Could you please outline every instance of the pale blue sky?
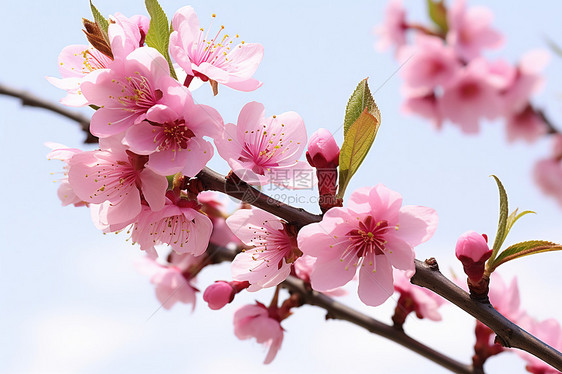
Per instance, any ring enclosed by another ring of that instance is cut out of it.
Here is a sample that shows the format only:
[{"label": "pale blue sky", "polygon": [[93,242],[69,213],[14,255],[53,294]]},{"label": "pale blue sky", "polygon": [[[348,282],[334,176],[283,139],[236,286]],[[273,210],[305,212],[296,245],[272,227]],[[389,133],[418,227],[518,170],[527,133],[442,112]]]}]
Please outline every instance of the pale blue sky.
[{"label": "pale blue sky", "polygon": [[[0,261],[0,372],[169,373],[258,372],[278,373],[295,372],[445,372],[426,359],[344,322],[324,321],[322,310],[305,306],[282,324],[286,330],[284,345],[273,364],[262,367],[265,351],[254,342],[237,340],[233,335],[232,314],[237,307],[256,299],[268,304],[270,292],[240,295],[236,304],[217,312],[208,311],[201,299],[193,315],[189,306],[177,305],[170,311],[159,310],[150,320],[146,320],[159,306],[149,281],[133,269],[132,262],[142,253],[125,241],[126,235],[103,235],[92,226],[87,209],[61,207],[56,195],[59,161],[46,161],[46,140],[81,148],[82,135],[74,123],[38,109],[22,109],[14,99],[0,97],[0,149],[4,174],[0,188],[4,200],[1,219],[2,257]],[[468,138],[450,125],[437,134],[427,122],[400,114],[400,77],[394,76],[375,95],[383,120],[374,148],[347,190],[382,183],[402,194],[406,203],[433,207],[440,215],[440,227],[432,240],[417,249],[417,258],[436,256],[443,270],[460,271],[452,252],[459,234],[471,229],[494,236],[497,219],[497,190],[489,174],[498,174],[507,189],[512,207],[535,210],[538,215],[524,217],[506,242],[540,239],[562,242],[561,208],[540,193],[530,178],[534,161],[549,154],[550,142],[543,140],[531,145],[506,142],[502,123],[485,123],[481,134]],[[263,43],[266,55],[255,77],[265,84],[256,92],[242,93],[223,88],[218,97],[212,97],[207,86],[194,93],[196,101],[216,107],[226,121],[234,122],[244,103],[255,100],[264,103],[268,114],[295,110],[304,118],[309,134],[321,126],[332,130],[341,145],[341,125],[348,96],[360,80],[368,76],[372,89],[379,87],[398,68],[390,53],[380,54],[374,50],[373,26],[381,22],[385,1],[333,2],[193,1],[202,25],[207,25],[213,12],[229,33],[238,33],[245,41]],[[0,26],[4,50],[0,65],[0,81],[56,101],[64,94],[47,83],[44,76],[58,76],[56,58],[64,45],[85,43],[80,18],[90,16],[87,1],[60,0],[55,2],[12,1],[3,5],[4,18]],[[562,44],[562,2],[508,2],[488,1],[496,16],[494,24],[507,35],[506,47],[490,56],[504,56],[512,61],[531,48],[544,47],[543,36],[548,35]],[[507,265],[500,271],[508,279],[517,274],[525,307],[534,317],[562,319],[562,287],[558,274],[561,255],[555,252]],[[448,305],[443,308],[444,322],[438,323],[408,319],[405,331],[467,363],[472,356],[472,320]],[[547,69],[548,85],[537,100],[562,125],[560,94],[562,60],[555,57]],[[143,2],[99,0],[95,4],[105,15],[119,11],[128,16],[145,12]],[[524,363],[513,354],[491,359],[488,368],[491,373],[522,372]],[[388,323],[395,300],[375,309],[359,305],[353,284],[344,301]],[[229,279],[228,265],[205,270],[198,281],[201,289],[216,279]],[[423,0],[407,1],[414,19],[423,20]],[[160,1],[169,16],[186,2],[175,0]],[[216,158],[211,167],[225,172],[227,163]]]}]

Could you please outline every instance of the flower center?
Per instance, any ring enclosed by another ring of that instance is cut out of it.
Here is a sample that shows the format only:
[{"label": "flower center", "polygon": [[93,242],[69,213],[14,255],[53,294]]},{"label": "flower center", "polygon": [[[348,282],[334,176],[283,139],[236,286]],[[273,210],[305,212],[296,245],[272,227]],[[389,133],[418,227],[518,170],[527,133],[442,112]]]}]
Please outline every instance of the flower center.
[{"label": "flower center", "polygon": [[368,216],[365,220],[359,223],[359,228],[348,232],[347,235],[350,245],[346,251],[354,249],[357,257],[362,258],[369,254],[379,255],[384,253],[386,242],[385,235],[389,228],[387,220],[376,221],[372,216]]},{"label": "flower center", "polygon": [[173,149],[171,150],[180,150],[188,148],[189,140],[196,135],[188,127],[183,119],[179,119],[172,122],[167,122],[163,124],[159,124],[152,122],[150,122],[153,126],[160,127],[160,131],[158,131],[154,138],[154,143],[158,144],[158,151]]},{"label": "flower center", "polygon": [[[231,51],[231,46],[239,36],[237,33],[233,39],[227,34],[220,36],[225,27],[221,25],[217,34],[213,37],[209,37],[209,32],[212,27],[213,21],[216,16],[214,13],[211,18],[213,18],[210,26],[206,33],[204,33],[204,29],[200,27],[200,31],[198,39],[193,46],[192,52],[194,52],[192,56],[190,56],[192,62],[199,66],[202,62],[207,62],[217,67],[223,67],[230,62],[228,55]],[[242,45],[246,42],[242,41]],[[240,44],[238,48],[242,48]]]},{"label": "flower center", "polygon": [[112,79],[112,83],[119,85],[121,88],[121,95],[116,98],[110,96],[110,98],[115,99],[120,103],[125,111],[136,112],[145,112],[157,103],[157,102],[162,96],[162,92],[159,90],[153,90],[149,81],[146,77],[142,76],[138,71],[131,76],[125,78],[125,81],[120,81],[116,79]]},{"label": "flower center", "polygon": [[85,74],[89,73],[95,70],[107,68],[112,61],[112,59],[97,51],[92,48],[83,51],[81,54],[83,58],[83,63],[84,67],[82,69],[82,73]]}]

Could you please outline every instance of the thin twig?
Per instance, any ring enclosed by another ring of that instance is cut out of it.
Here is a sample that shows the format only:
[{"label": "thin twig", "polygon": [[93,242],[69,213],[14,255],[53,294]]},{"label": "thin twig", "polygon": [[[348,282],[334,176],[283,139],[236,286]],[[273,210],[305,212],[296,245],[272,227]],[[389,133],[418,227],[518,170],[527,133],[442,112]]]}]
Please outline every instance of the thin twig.
[{"label": "thin twig", "polygon": [[[416,260],[416,273],[412,279],[412,283],[425,287],[440,295],[467,312],[486,325],[496,333],[504,346],[516,348],[526,351],[541,359],[559,370],[562,370],[562,354],[522,329],[504,317],[489,304],[485,304],[471,299],[468,294],[453,283],[437,270],[433,269],[426,263]],[[232,194],[232,187],[223,176],[206,168],[197,176],[206,188],[224,193],[268,211],[288,221],[304,225],[320,221],[322,216],[312,214],[304,210],[289,206],[267,196],[249,186],[238,185],[242,190]],[[256,191],[258,198],[254,199]]]},{"label": "thin twig", "polygon": [[[324,294],[313,290],[300,279],[290,275],[286,280],[281,283],[281,286],[294,293],[298,293],[301,297],[301,301],[305,304],[317,306],[326,310],[327,314],[326,318],[344,320],[349,322],[365,329],[374,334],[381,336],[397,343],[456,373],[470,374],[474,373],[472,366],[460,362],[439,352],[404,333],[403,331],[379,321],[371,317],[353,309],[339,302]],[[236,255],[236,251],[210,244],[208,250],[217,262],[222,261],[232,261]]]},{"label": "thin twig", "polygon": [[478,302],[470,298],[470,295],[444,276],[439,270],[435,259],[430,259],[423,262],[416,259],[416,272],[410,281],[414,284],[427,288],[451,302],[485,324],[496,333],[499,343],[508,348],[518,348],[528,352],[546,362],[559,370],[562,370],[562,354],[556,350],[522,329],[499,313],[488,303]]},{"label": "thin twig", "polygon": [[80,124],[82,129],[87,135],[84,143],[97,143],[98,139],[89,132],[90,120],[89,118],[77,112],[69,110],[56,103],[40,98],[26,91],[15,89],[0,83],[0,94],[14,97],[20,99],[23,106],[35,107],[49,110],[68,118]]},{"label": "thin twig", "polygon": [[[415,260],[416,272],[412,279],[412,283],[430,289],[473,316],[495,332],[504,346],[522,349],[541,359],[557,369],[562,371],[562,354],[508,320],[491,306],[471,299],[467,292],[461,289],[439,272],[435,261],[425,262]],[[274,214],[300,227],[321,220],[321,216],[310,213],[303,209],[293,207],[271,198],[243,182],[236,184],[210,169],[206,168],[197,175],[206,188],[224,193]],[[337,312],[342,314],[333,313],[329,316],[346,320],[363,327],[376,334],[380,327],[380,334],[419,353],[452,370],[464,373],[472,373],[471,367],[461,364],[434,351],[404,334],[400,336],[395,333],[390,336],[384,335],[389,332],[377,321],[312,290],[306,290],[305,299],[309,304],[332,308],[335,304]],[[34,96],[27,92],[10,88],[0,84],[0,94],[16,97],[22,101],[22,105],[43,108],[60,114],[81,124],[82,128],[88,135],[86,142],[93,142],[95,138],[88,133],[89,119],[79,114],[66,110],[55,104]],[[289,279],[283,285],[295,292],[300,286]]]}]

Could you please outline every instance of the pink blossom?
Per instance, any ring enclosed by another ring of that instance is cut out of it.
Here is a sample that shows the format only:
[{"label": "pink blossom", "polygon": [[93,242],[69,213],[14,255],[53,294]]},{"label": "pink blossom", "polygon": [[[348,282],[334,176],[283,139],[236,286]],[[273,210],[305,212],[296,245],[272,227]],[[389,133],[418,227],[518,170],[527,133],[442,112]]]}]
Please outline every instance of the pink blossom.
[{"label": "pink blossom", "polygon": [[164,266],[157,263],[156,260],[147,256],[137,260],[134,266],[143,274],[150,277],[150,282],[155,285],[156,296],[163,308],[169,310],[174,304],[178,302],[186,304],[192,304],[194,310],[196,301],[195,294],[198,290],[192,286],[188,278],[182,273],[182,269],[175,266]]},{"label": "pink blossom", "polygon": [[414,285],[409,281],[414,272],[407,272],[395,269],[393,273],[394,279],[394,289],[401,294],[400,299],[408,299],[407,303],[413,303],[413,310],[418,318],[427,318],[434,321],[440,321],[442,317],[438,310],[440,306],[444,304],[445,300],[436,294],[425,288]]},{"label": "pink blossom", "polygon": [[247,281],[251,284],[247,291],[257,291],[263,288],[272,287],[277,285],[287,278],[291,270],[291,264],[302,254],[297,247],[295,234],[285,222],[273,215],[260,209],[253,208],[238,210],[225,221],[234,234],[246,245],[250,247],[238,254],[232,263],[232,275],[234,280]]},{"label": "pink blossom", "polygon": [[562,207],[562,136],[557,134],[554,138],[553,156],[539,161],[535,164],[534,171],[534,178],[539,187],[544,194],[554,197]]},{"label": "pink blossom", "polygon": [[114,14],[116,15],[110,16],[109,20],[108,35],[110,40],[111,50],[115,59],[124,59],[133,51],[138,48],[143,46],[146,34],[150,20],[145,16],[139,15],[129,18],[126,17],[119,13]]},{"label": "pink blossom", "polygon": [[128,127],[123,141],[130,146],[130,150],[138,154],[150,156],[146,166],[159,174],[166,176],[180,172],[184,175],[192,177],[202,170],[213,155],[214,151],[212,144],[202,138],[205,136],[216,137],[223,128],[223,122],[219,113],[213,108],[203,105],[195,105],[189,91],[183,87],[177,87],[173,91],[164,95],[164,104],[156,104],[146,113],[146,120]]},{"label": "pink blossom", "polygon": [[460,236],[457,241],[455,251],[456,257],[460,260],[463,265],[464,271],[473,282],[478,282],[483,276],[485,268],[485,262],[489,259],[492,254],[492,250],[488,246],[486,239],[480,234],[474,231],[467,231]]},{"label": "pink blossom", "polygon": [[514,113],[507,117],[506,126],[507,139],[511,142],[517,139],[523,139],[530,143],[535,141],[542,136],[548,131],[548,127],[541,118],[529,104],[528,106],[518,113]]},{"label": "pink blossom", "polygon": [[79,198],[74,192],[68,181],[68,171],[69,167],[68,165],[69,161],[74,155],[82,152],[83,151],[75,148],[69,148],[61,144],[49,142],[44,144],[53,150],[47,154],[47,158],[63,161],[66,164],[63,168],[63,177],[59,179],[60,185],[57,191],[57,195],[61,201],[63,206],[66,206],[72,204],[77,207],[80,206],[88,206],[88,203]]},{"label": "pink blossom", "polygon": [[200,256],[206,251],[211,233],[212,229],[212,224],[210,219],[205,215],[197,210],[195,203],[182,199],[180,199],[174,203],[170,199],[166,199],[166,205],[161,209],[157,211],[153,211],[148,207],[144,206],[133,227],[131,237],[134,243],[138,243],[141,249],[150,253],[155,253],[154,245],[167,244],[178,254],[184,254],[188,253],[196,256]]},{"label": "pink blossom", "polygon": [[339,164],[339,154],[340,150],[333,136],[329,130],[322,128],[320,128],[312,134],[309,140],[306,155],[309,164],[316,168],[336,168]]},{"label": "pink blossom", "polygon": [[[520,323],[521,327],[556,350],[562,351],[562,328],[557,320],[551,318],[541,321],[534,320],[533,318],[527,316]],[[540,359],[522,350],[515,350],[516,353],[527,362],[526,369],[529,372],[535,374],[560,374],[560,372]]]},{"label": "pink blossom", "polygon": [[[88,103],[81,91],[80,87],[87,75],[96,70],[109,68],[114,60],[90,46],[86,45],[71,45],[64,48],[58,59],[59,69],[62,79],[47,77],[47,80],[56,87],[66,90],[68,94],[65,98],[61,99],[61,103],[70,106],[82,106]],[[111,49],[114,59],[125,59],[130,52],[144,44],[144,36],[148,27],[148,18],[144,16],[135,16],[131,18],[127,18],[120,14],[116,14],[115,16],[111,16],[108,31]],[[143,34],[141,27],[146,29]]]},{"label": "pink blossom", "polygon": [[419,34],[414,40],[416,44],[403,47],[398,54],[398,58],[405,61],[406,59],[411,58],[402,68],[400,71],[405,83],[407,93],[406,96],[427,94],[431,92],[438,86],[442,86],[448,84],[457,73],[461,66],[453,50],[449,47],[438,37]]},{"label": "pink blossom", "polygon": [[141,47],[134,50],[124,60],[115,60],[109,69],[100,69],[89,74],[80,86],[83,94],[89,103],[100,107],[91,118],[90,132],[99,137],[107,137],[121,133],[134,124],[139,123],[147,118],[147,113],[154,105],[163,103],[164,93],[182,86],[170,76],[168,64],[164,57],[155,49],[148,47]]},{"label": "pink blossom", "polygon": [[201,211],[205,213],[211,220],[213,225],[213,230],[210,238],[210,242],[219,246],[225,247],[229,247],[233,245],[237,247],[243,244],[240,241],[231,230],[226,223],[227,215],[225,211],[225,203],[224,199],[225,195],[221,195],[212,191],[203,191],[198,194],[197,199],[202,206]]},{"label": "pink blossom", "polygon": [[387,49],[391,46],[398,48],[402,46],[406,43],[406,32],[407,28],[406,21],[406,13],[401,0],[391,0],[388,4],[385,11],[385,19],[383,24],[376,27],[374,32],[379,35],[379,40],[376,46],[378,50],[383,51]]},{"label": "pink blossom", "polygon": [[558,204],[562,206],[562,160],[551,158],[553,159],[544,159],[537,162],[534,168],[534,178],[539,187],[544,194],[554,197],[557,200]]},{"label": "pink blossom", "polygon": [[71,158],[69,164],[69,182],[76,195],[85,202],[96,204],[108,202],[107,223],[114,224],[128,222],[139,214],[141,210],[141,194],[152,210],[156,211],[163,208],[165,201],[165,194],[168,184],[166,178],[155,173],[148,169],[144,168],[146,157],[136,155],[126,150],[122,147],[105,150],[100,150],[78,153]]},{"label": "pink blossom", "polygon": [[490,279],[489,292],[488,296],[493,307],[503,315],[514,323],[518,323],[519,319],[523,317],[525,313],[521,308],[519,290],[516,276],[513,278],[509,285],[505,282],[497,271],[492,273]]},{"label": "pink blossom", "polygon": [[298,235],[298,246],[303,253],[318,258],[310,276],[312,288],[323,291],[342,286],[347,283],[359,272],[359,284],[358,291],[360,299],[367,305],[376,306],[381,304],[392,295],[394,287],[392,271],[393,267],[403,270],[414,270],[414,247],[430,239],[436,229],[438,220],[436,212],[432,209],[419,206],[402,206],[402,196],[380,184],[374,187],[366,187],[355,191],[350,197],[347,207],[330,209],[324,216],[321,222],[308,225],[301,229]]},{"label": "pink blossom", "polygon": [[258,304],[254,305],[246,305],[236,311],[234,315],[234,332],[237,337],[242,340],[253,338],[260,344],[262,344],[269,348],[264,364],[268,364],[272,362],[281,346],[283,339],[283,330],[278,320],[269,317],[268,309],[262,304]]},{"label": "pink blossom", "polygon": [[431,94],[420,96],[407,96],[401,108],[404,113],[413,113],[432,121],[436,128],[437,129],[441,129],[443,120],[443,115],[441,111],[441,106],[437,97],[434,93],[429,93]]},{"label": "pink blossom", "polygon": [[494,85],[490,78],[490,72],[488,64],[485,60],[480,59],[476,59],[471,62],[454,77],[450,84],[445,87],[440,102],[442,115],[461,127],[461,130],[466,133],[474,133],[478,132],[479,126],[479,121],[484,117],[491,119],[498,115],[501,107],[501,101],[498,90]]},{"label": "pink blossom", "polygon": [[[279,179],[278,174],[288,173],[293,170],[312,170],[306,162],[298,161],[306,147],[307,135],[303,120],[296,112],[288,112],[265,119],[265,109],[262,104],[255,102],[250,102],[243,107],[239,115],[237,125],[229,123],[225,127],[222,137],[214,140],[220,156],[228,162],[234,173],[247,182],[264,185],[270,182],[281,184],[289,182]],[[254,173],[250,178],[247,174],[248,170]]]},{"label": "pink blossom", "polygon": [[549,62],[550,56],[548,52],[543,50],[533,50],[525,54],[516,68],[515,75],[509,86],[502,91],[503,99],[505,103],[505,111],[507,115],[523,111],[528,104],[532,94],[538,92],[542,86],[544,80],[542,75],[542,71]]},{"label": "pink blossom", "polygon": [[59,71],[62,79],[51,77],[45,78],[56,87],[67,91],[67,96],[60,100],[61,103],[68,106],[83,106],[88,103],[81,90],[81,84],[84,80],[86,76],[92,72],[101,69],[105,69],[109,67],[113,61],[112,59],[97,50],[91,46],[85,45],[69,45],[63,49],[59,55],[58,60]]},{"label": "pink blossom", "polygon": [[467,10],[465,0],[456,0],[452,5],[447,15],[449,30],[447,34],[447,43],[451,45],[459,56],[467,62],[480,55],[481,50],[488,48],[499,48],[503,43],[503,38],[501,34],[490,26],[493,19],[493,13],[488,8],[482,7],[473,7]]},{"label": "pink blossom", "polygon": [[[310,284],[310,275],[314,268],[316,262],[316,258],[311,256],[303,255],[294,262],[294,266],[295,274],[306,283]],[[342,288],[338,288],[331,290],[322,292],[327,295],[337,297],[343,296],[348,294],[348,292]]]},{"label": "pink blossom", "polygon": [[203,81],[212,80],[237,90],[244,91],[253,91],[263,84],[252,77],[259,65],[263,57],[263,46],[259,44],[242,42],[234,46],[234,42],[238,36],[232,38],[227,34],[220,36],[225,26],[221,26],[213,38],[210,28],[206,31],[200,27],[198,19],[192,7],[186,6],[179,9],[175,14],[172,20],[173,31],[170,37],[170,54],[187,74],[186,85],[189,85],[190,79],[194,76],[200,77]]}]

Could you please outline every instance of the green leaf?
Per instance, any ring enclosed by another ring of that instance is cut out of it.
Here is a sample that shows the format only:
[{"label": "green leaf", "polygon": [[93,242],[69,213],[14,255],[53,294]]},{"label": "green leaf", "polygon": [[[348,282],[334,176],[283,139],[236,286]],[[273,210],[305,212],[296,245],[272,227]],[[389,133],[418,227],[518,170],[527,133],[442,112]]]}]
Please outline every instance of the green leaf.
[{"label": "green leaf", "polygon": [[562,246],[556,243],[540,240],[531,240],[533,241],[528,241],[517,243],[505,249],[492,263],[490,267],[490,271],[492,271],[500,265],[511,260],[522,257],[538,253],[560,250],[562,250]]},{"label": "green leaf", "polygon": [[507,234],[506,233],[508,213],[508,200],[506,192],[501,182],[497,176],[492,175],[498,185],[500,200],[499,214],[499,218],[498,227],[494,243],[492,255],[489,261],[493,263],[496,256]]},{"label": "green leaf", "polygon": [[344,122],[344,135],[347,134],[348,130],[359,117],[366,107],[368,112],[376,118],[379,123],[381,122],[381,115],[377,106],[369,89],[366,78],[360,82],[351,96],[347,104]]},{"label": "green leaf", "polygon": [[535,212],[533,211],[524,211],[518,214],[518,209],[515,209],[509,216],[507,219],[506,228],[502,242],[503,243],[507,237],[507,236],[515,223],[518,220],[525,215],[530,214],[535,214]]},{"label": "green leaf", "polygon": [[90,6],[92,14],[94,18],[95,23],[98,24],[98,25],[100,29],[107,39],[108,43],[109,43],[108,33],[108,29],[109,23],[107,20],[98,10],[93,4],[91,0],[90,1]]},{"label": "green leaf", "polygon": [[169,43],[170,30],[167,17],[157,0],[145,0],[145,4],[148,12],[151,18],[148,31],[144,42],[150,47],[157,49],[166,59],[168,62],[171,76],[175,79],[177,79],[168,51]]},{"label": "green leaf", "polygon": [[444,0],[435,1],[437,0],[427,0],[428,12],[431,19],[439,28],[443,33],[447,33],[448,29],[447,16],[447,10],[444,4]]},{"label": "green leaf", "polygon": [[338,198],[343,198],[346,188],[351,178],[356,172],[368,153],[373,143],[380,125],[380,121],[369,112],[368,108],[365,108],[358,118],[350,127],[344,137],[344,141],[341,148],[339,158],[339,183]]}]

